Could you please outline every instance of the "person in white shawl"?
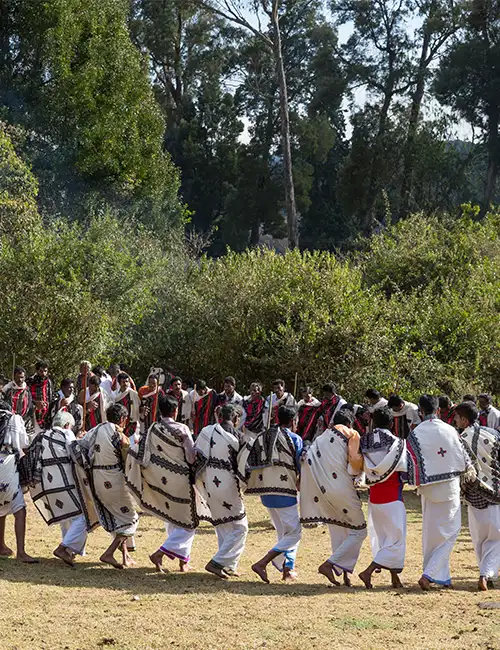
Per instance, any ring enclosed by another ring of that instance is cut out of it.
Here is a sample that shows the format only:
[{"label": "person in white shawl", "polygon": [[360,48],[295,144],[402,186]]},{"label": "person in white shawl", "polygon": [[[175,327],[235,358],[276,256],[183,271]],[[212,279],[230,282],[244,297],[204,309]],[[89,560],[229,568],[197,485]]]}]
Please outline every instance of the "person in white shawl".
[{"label": "person in white shawl", "polygon": [[368,590],[372,587],[371,579],[374,572],[383,568],[390,572],[393,588],[399,588],[403,586],[398,574],[402,572],[404,566],[406,543],[406,512],[402,494],[403,485],[401,472],[406,472],[407,466],[406,441],[395,436],[390,431],[393,421],[392,410],[386,407],[382,407],[375,410],[372,417],[373,429],[361,436],[361,450],[364,461],[365,481],[369,488],[368,519],[368,531],[372,552],[373,561],[359,576]]},{"label": "person in white shawl", "polygon": [[237,565],[244,550],[248,529],[248,522],[242,496],[243,479],[238,472],[237,457],[243,442],[243,436],[237,429],[242,407],[228,403],[220,409],[221,422],[203,428],[196,439],[195,448],[197,456],[196,465],[196,486],[200,499],[198,510],[201,519],[208,521],[215,526],[218,542],[218,551],[204,568],[224,580],[232,576],[237,576]]},{"label": "person in white shawl", "polygon": [[422,503],[423,572],[418,584],[424,590],[429,590],[432,583],[444,586],[451,586],[450,556],[461,528],[460,478],[471,466],[471,462],[454,427],[442,421],[437,414],[438,398],[428,395],[422,395],[419,401],[419,408],[424,421],[410,433],[407,439],[408,461],[408,483],[418,488]]},{"label": "person in white shawl", "polygon": [[[86,519],[74,478],[73,465],[71,454],[71,443],[76,440],[73,430],[75,423],[73,416],[68,412],[61,410],[55,415],[51,428],[39,434],[21,461],[33,462],[33,466],[29,470],[29,486],[32,499],[41,516],[48,525],[60,523],[63,540],[52,553],[69,566],[74,566],[74,556],[79,555],[83,556],[88,535]],[[94,527],[99,524],[94,512]],[[40,451],[36,448],[40,444]]]},{"label": "person in white shawl", "polygon": [[137,392],[131,386],[131,377],[127,374],[122,372],[117,375],[118,388],[112,393],[112,399],[115,404],[120,404],[126,408],[127,412],[127,419],[124,430],[124,434],[131,439],[138,429],[140,416],[140,399]]},{"label": "person in white shawl", "polygon": [[22,416],[12,413],[10,405],[4,401],[0,401],[0,556],[7,557],[14,553],[5,543],[5,534],[6,516],[10,514],[14,515],[14,522],[17,550],[16,558],[25,563],[37,563],[38,561],[27,554],[25,550],[26,522],[26,507],[19,479],[18,463],[24,449],[28,447],[29,442]]},{"label": "person in white shawl", "polygon": [[331,541],[332,555],[317,570],[333,584],[339,584],[335,577],[344,574],[344,585],[351,586],[349,575],[353,572],[366,534],[366,522],[363,514],[361,502],[356,491],[353,479],[360,474],[363,468],[363,458],[360,452],[360,435],[352,428],[354,417],[353,412],[341,409],[334,417],[331,427],[318,436],[302,458],[300,493],[301,522],[306,524],[320,522],[328,524]]},{"label": "person in white shawl", "polygon": [[199,522],[196,509],[196,496],[193,484],[193,471],[192,466],[195,456],[194,445],[189,427],[176,421],[178,410],[178,401],[173,395],[160,397],[158,405],[161,416],[160,422],[153,422],[146,434],[142,434],[138,443],[130,446],[125,473],[127,484],[139,502],[143,510],[166,522],[167,540],[149,557],[157,570],[163,572],[163,557],[179,561],[180,572],[187,572],[196,528]]},{"label": "person in white shawl", "polygon": [[106,411],[109,405],[109,398],[108,394],[104,389],[100,388],[100,378],[95,375],[90,376],[88,385],[85,391],[80,390],[78,397],[79,404],[83,406],[85,403],[85,422],[83,422],[83,431],[88,431],[102,423],[106,422]]},{"label": "person in white shawl", "polygon": [[462,482],[462,493],[468,505],[468,518],[470,532],[478,563],[479,571],[478,589],[482,592],[494,587],[493,581],[497,579],[500,569],[500,433],[494,429],[480,425],[478,421],[478,412],[474,404],[466,402],[456,407],[455,414],[456,425],[462,430],[460,437],[476,469],[477,479],[473,482]]},{"label": "person in white shawl", "polygon": [[393,394],[388,399],[387,406],[392,409],[394,418],[393,427],[393,433],[398,437],[406,439],[411,431],[421,422],[421,418],[419,414],[419,410],[416,404],[403,400],[403,398],[398,395]]},{"label": "person in white shawl", "polygon": [[[84,437],[73,443],[73,453],[78,463],[76,474],[82,483],[81,492],[85,486],[89,487],[93,503],[101,526],[114,537],[113,541],[100,558],[101,562],[109,564],[120,570],[134,564],[127,552],[127,539],[134,536],[137,526],[138,519],[133,498],[126,484],[124,472],[124,457],[131,441],[122,433],[127,417],[127,411],[121,404],[116,404],[109,407],[106,414],[107,421],[90,430]],[[113,555],[119,548],[122,552],[123,562],[118,562]],[[88,527],[92,522],[88,521]]]}]

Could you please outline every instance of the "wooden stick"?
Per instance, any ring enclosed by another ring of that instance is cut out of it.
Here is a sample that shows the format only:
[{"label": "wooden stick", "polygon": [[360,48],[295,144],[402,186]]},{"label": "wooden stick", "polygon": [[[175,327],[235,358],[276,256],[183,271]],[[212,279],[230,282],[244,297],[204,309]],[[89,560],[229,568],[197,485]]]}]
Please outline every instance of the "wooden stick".
[{"label": "wooden stick", "polygon": [[[82,436],[85,434],[86,430],[85,431],[86,423],[86,407],[87,401],[86,401],[87,379],[87,368],[86,366],[85,371],[82,387],[83,393],[83,403],[82,408],[83,406],[82,423],[82,433],[81,431]],[[78,400],[78,395],[77,398]]]},{"label": "wooden stick", "polygon": [[16,363],[16,358],[14,353],[12,356],[13,357],[12,374],[12,379],[14,382],[15,376],[14,378]]},{"label": "wooden stick", "polygon": [[273,411],[272,399],[273,393],[271,393],[269,399],[269,405],[268,418],[267,429],[269,430],[271,426],[272,418],[272,409]]},{"label": "wooden stick", "polygon": [[294,391],[293,396],[297,399],[298,380],[298,372],[295,373]]}]

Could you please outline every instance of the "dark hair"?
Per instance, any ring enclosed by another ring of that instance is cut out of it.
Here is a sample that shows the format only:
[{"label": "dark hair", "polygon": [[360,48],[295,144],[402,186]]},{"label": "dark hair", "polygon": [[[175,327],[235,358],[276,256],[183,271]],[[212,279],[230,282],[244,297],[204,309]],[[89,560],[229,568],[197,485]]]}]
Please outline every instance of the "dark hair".
[{"label": "dark hair", "polygon": [[368,388],[364,396],[370,399],[380,399],[381,396],[379,391],[373,388]]},{"label": "dark hair", "polygon": [[333,394],[337,394],[337,387],[335,383],[331,382],[327,383],[322,386],[322,391],[325,392],[329,392]]},{"label": "dark hair", "polygon": [[108,422],[116,424],[120,423],[120,421],[128,416],[128,411],[123,405],[119,404],[112,404],[106,411],[106,415]]},{"label": "dark hair", "polygon": [[47,361],[45,360],[40,360],[36,363],[35,368],[36,370],[43,369],[47,368],[48,370],[49,365]]},{"label": "dark hair", "polygon": [[65,378],[61,381],[60,386],[61,388],[65,386],[69,386],[70,384],[74,384],[74,381],[70,378]]},{"label": "dark hair", "polygon": [[20,373],[24,373],[26,374],[24,367],[20,366],[16,366],[14,369],[13,374],[15,375]]},{"label": "dark hair", "polygon": [[355,416],[357,417],[365,415],[368,411],[368,409],[364,406],[363,405],[359,405],[356,411]]},{"label": "dark hair", "polygon": [[466,418],[472,425],[478,418],[478,410],[473,402],[465,401],[457,406],[455,409],[455,413],[462,417]]},{"label": "dark hair", "polygon": [[374,428],[378,428],[391,429],[394,417],[391,409],[387,406],[375,410],[372,415],[372,420]]},{"label": "dark hair", "polygon": [[128,380],[130,380],[130,376],[126,373],[124,372],[120,372],[117,376],[116,378],[118,383],[121,383],[121,381]]},{"label": "dark hair", "polygon": [[172,386],[176,381],[180,381],[182,385],[182,378],[179,376],[173,376],[170,382],[170,386]]},{"label": "dark hair", "polygon": [[465,402],[469,402],[467,401],[474,403],[476,402],[476,399],[474,395],[470,394],[465,394],[462,399],[464,403]]},{"label": "dark hair", "polygon": [[9,380],[5,375],[1,374],[0,375],[0,383],[1,383],[5,384],[9,382]]},{"label": "dark hair", "polygon": [[200,379],[196,381],[196,390],[201,389],[203,390],[207,388],[207,384],[205,380]]},{"label": "dark hair", "polygon": [[489,404],[493,403],[492,402],[492,398],[490,394],[486,393],[482,393],[478,396],[478,400],[481,399],[485,400]]},{"label": "dark hair", "polygon": [[176,398],[170,395],[159,396],[158,407],[162,416],[165,417],[169,417],[173,415],[178,408],[179,404]]},{"label": "dark hair", "polygon": [[312,394],[313,392],[313,391],[310,386],[306,386],[300,388],[300,393]]},{"label": "dark hair", "polygon": [[275,379],[272,383],[272,385],[273,387],[279,385],[285,387],[285,381],[282,379]]},{"label": "dark hair", "polygon": [[104,367],[101,365],[97,365],[92,368],[92,372],[97,375],[101,377],[104,375],[105,371]]},{"label": "dark hair", "polygon": [[232,385],[234,387],[236,386],[236,382],[235,378],[231,376],[227,376],[226,378],[225,376],[223,383]]},{"label": "dark hair", "polygon": [[108,372],[111,374],[116,371],[118,372],[122,369],[121,368],[120,364],[116,363],[113,363],[109,365]]},{"label": "dark hair", "polygon": [[354,413],[350,409],[342,408],[335,413],[333,420],[333,425],[340,424],[353,428],[354,420]]},{"label": "dark hair", "polygon": [[290,425],[294,418],[296,414],[295,408],[284,406],[280,406],[278,410],[278,422],[280,426],[286,426]]},{"label": "dark hair", "polygon": [[100,386],[100,377],[97,375],[91,375],[88,382],[89,386],[90,384],[98,386]]},{"label": "dark hair", "polygon": [[445,395],[441,395],[443,396],[439,396],[438,400],[440,409],[450,409],[452,406],[452,402],[449,396]]},{"label": "dark hair", "polygon": [[387,406],[392,409],[392,408],[397,407],[404,403],[404,401],[402,397],[396,394],[392,394],[391,396],[390,394],[388,401]]},{"label": "dark hair", "polygon": [[0,400],[0,410],[8,411],[10,412],[12,407],[11,406],[8,402],[4,400]]},{"label": "dark hair", "polygon": [[427,394],[422,394],[419,400],[419,407],[424,415],[430,415],[436,412],[439,406],[439,402],[437,397]]},{"label": "dark hair", "polygon": [[220,412],[221,420],[224,422],[232,421],[236,417],[241,417],[242,413],[242,409],[238,405],[229,403],[222,406]]}]

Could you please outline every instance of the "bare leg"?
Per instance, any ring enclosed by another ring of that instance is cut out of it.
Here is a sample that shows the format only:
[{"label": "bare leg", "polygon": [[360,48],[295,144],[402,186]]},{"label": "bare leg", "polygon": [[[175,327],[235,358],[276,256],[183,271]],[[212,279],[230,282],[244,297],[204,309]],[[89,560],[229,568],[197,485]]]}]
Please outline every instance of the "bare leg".
[{"label": "bare leg", "polygon": [[179,559],[179,571],[182,573],[186,573],[190,571],[190,568],[189,561],[187,561]]},{"label": "bare leg", "polygon": [[297,574],[293,569],[288,567],[284,567],[283,570],[283,581],[288,582],[295,582],[297,579]]},{"label": "bare leg", "polygon": [[269,579],[267,573],[266,567],[272,560],[281,555],[280,551],[271,550],[260,560],[256,563],[252,565],[252,569],[265,583],[269,584]]},{"label": "bare leg", "polygon": [[156,568],[157,572],[168,572],[168,570],[165,570],[162,565],[164,554],[161,550],[162,549],[158,549],[157,551],[149,556],[150,561],[153,563]]},{"label": "bare leg", "polygon": [[399,577],[399,576],[398,572],[390,570],[391,576],[391,583],[393,588],[403,588],[403,585]]},{"label": "bare leg", "polygon": [[478,583],[478,590],[481,591],[488,591],[488,582],[485,576],[480,576]]},{"label": "bare leg", "polygon": [[340,583],[336,579],[332,564],[326,560],[323,564],[318,567],[318,572],[323,575],[333,584],[340,587]]},{"label": "bare leg", "polygon": [[224,568],[212,560],[210,560],[205,567],[205,570],[215,575],[220,578],[225,580],[229,579],[229,575],[225,573]]},{"label": "bare leg", "polygon": [[127,545],[128,541],[129,538],[125,538],[125,540],[122,545],[122,550],[123,564],[125,568],[128,568],[136,564],[135,560],[133,560],[129,554]]},{"label": "bare leg", "polygon": [[359,578],[361,579],[367,589],[371,589],[373,587],[371,579],[373,573],[378,567],[373,561],[364,571],[359,574]]},{"label": "bare leg", "polygon": [[344,586],[351,587],[352,587],[352,583],[351,582],[350,577],[347,571],[344,571],[343,574],[343,580]]},{"label": "bare leg", "polygon": [[431,582],[424,576],[422,576],[418,582],[419,585],[423,591],[430,591],[431,587]]},{"label": "bare leg", "polygon": [[26,509],[25,507],[15,513],[14,514],[14,523],[16,540],[17,550],[16,558],[22,562],[30,564],[38,563],[39,561],[28,555],[25,551],[26,518]]},{"label": "bare leg", "polygon": [[70,550],[61,544],[52,552],[54,556],[60,559],[67,565],[74,568],[73,556],[74,557]]},{"label": "bare leg", "polygon": [[119,535],[114,538],[112,542],[106,551],[101,555],[100,560],[101,562],[109,564],[115,568],[120,569],[124,568],[123,564],[120,563],[115,559],[114,554],[117,549],[122,546],[125,541],[126,543],[126,538],[120,535]]},{"label": "bare leg", "polygon": [[0,556],[6,557],[11,556],[13,552],[5,543],[5,536],[6,516],[2,516],[4,517],[0,517]]}]

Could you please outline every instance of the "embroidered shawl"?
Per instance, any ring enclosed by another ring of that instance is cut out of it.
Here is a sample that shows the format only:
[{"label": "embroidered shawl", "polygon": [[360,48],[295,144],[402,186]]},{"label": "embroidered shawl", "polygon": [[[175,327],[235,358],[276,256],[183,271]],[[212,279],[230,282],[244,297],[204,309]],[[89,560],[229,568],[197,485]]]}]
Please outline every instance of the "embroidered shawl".
[{"label": "embroidered shawl", "polygon": [[357,530],[366,528],[366,522],[364,517],[360,500],[356,491],[348,460],[348,438],[345,434],[349,431],[345,426],[337,425],[333,428],[327,430],[317,438],[309,448],[302,464],[301,475],[300,505],[301,519],[302,523],[321,522]]},{"label": "embroidered shawl", "polygon": [[[34,504],[47,524],[59,523],[68,519],[78,516],[83,512],[74,478],[73,465],[67,440],[67,434],[64,429],[56,428],[37,435],[40,440],[42,449],[40,459],[41,471],[37,482],[38,473],[34,474],[33,482],[29,489]],[[99,525],[95,518],[92,527]],[[31,448],[36,442],[29,446]]]},{"label": "embroidered shawl", "polygon": [[141,436],[139,443],[130,448],[126,464],[125,475],[127,484],[144,510],[161,519],[186,529],[195,529],[199,522],[196,510],[196,498],[193,483],[193,470],[186,457],[181,427],[187,429],[187,434],[190,435],[189,429],[183,424],[171,424],[164,421],[152,425],[146,434]]},{"label": "embroidered shawl", "polygon": [[470,462],[457,432],[452,426],[435,417],[424,421],[415,428],[409,435],[407,440],[408,460],[408,484],[415,486],[420,486],[449,480],[464,473]]},{"label": "embroidered shawl", "polygon": [[314,397],[310,402],[307,403],[303,401],[299,402],[298,407],[298,411],[297,434],[301,436],[303,440],[312,440],[316,432],[317,425],[320,414],[321,402]]},{"label": "embroidered shawl", "polygon": [[269,430],[262,432],[255,438],[247,442],[241,450],[238,459],[238,473],[246,483],[246,493],[264,495],[284,495],[297,496],[296,484],[299,471],[296,464],[296,451],[294,443],[285,430],[277,426],[272,426]]},{"label": "embroidered shawl", "polygon": [[242,481],[238,474],[237,457],[240,446],[240,440],[235,430],[228,431],[220,424],[215,424],[202,429],[194,445],[197,453],[196,469],[196,487],[198,494],[198,510],[199,518],[211,522],[214,526],[243,519],[246,515],[241,493]]},{"label": "embroidered shawl", "polygon": [[20,454],[23,447],[27,447],[28,443],[28,439],[22,418],[8,411],[0,411],[0,509],[8,506],[17,496],[21,488],[19,479],[18,464]]},{"label": "embroidered shawl", "polygon": [[217,405],[217,394],[214,389],[209,389],[205,395],[201,396],[195,391],[192,392],[190,397],[193,404],[194,417],[193,418],[193,434],[196,437],[204,427],[214,424],[215,420],[215,409]]},{"label": "embroidered shawl", "polygon": [[372,485],[383,482],[389,479],[394,472],[406,472],[407,468],[407,460],[406,441],[395,436],[391,432],[386,429],[377,428],[361,436],[360,443],[360,447],[364,461],[365,480],[367,485]]},{"label": "embroidered shawl", "polygon": [[[81,483],[79,491],[84,492],[83,488],[89,487],[91,497],[101,525],[107,532],[122,534],[128,536],[134,534],[138,519],[135,509],[135,503],[125,481],[124,466],[120,443],[120,437],[113,423],[102,423],[72,444],[72,454],[79,464],[76,468],[77,477]],[[87,518],[87,524],[89,528],[91,522]]]},{"label": "embroidered shawl", "polygon": [[477,475],[477,481],[484,497],[491,503],[500,503],[500,433],[492,428],[481,426],[478,422],[464,430],[460,435],[463,443],[475,467]]},{"label": "embroidered shawl", "polygon": [[251,396],[246,396],[243,401],[243,407],[246,416],[244,421],[243,428],[254,434],[258,434],[265,428],[264,423],[264,414],[266,401],[261,395],[257,400],[252,400]]}]

